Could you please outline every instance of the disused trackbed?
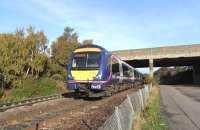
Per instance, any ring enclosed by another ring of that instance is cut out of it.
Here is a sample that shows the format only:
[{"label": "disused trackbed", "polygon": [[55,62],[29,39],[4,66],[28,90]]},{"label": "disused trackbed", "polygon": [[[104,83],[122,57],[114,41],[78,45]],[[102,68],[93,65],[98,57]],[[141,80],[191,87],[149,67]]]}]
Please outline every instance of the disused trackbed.
[{"label": "disused trackbed", "polygon": [[62,94],[57,94],[48,96],[44,96],[35,98],[32,98],[16,102],[15,102],[0,104],[0,112],[2,112],[12,108],[20,107],[21,106],[30,105],[41,102],[52,100],[60,98],[62,98],[62,96],[64,93]]},{"label": "disused trackbed", "polygon": [[22,129],[29,129],[31,130],[36,128],[36,127],[40,128],[73,129],[83,129],[87,130],[90,126],[93,129],[97,128],[99,125],[103,123],[114,110],[114,107],[122,102],[128,93],[135,91],[137,89],[130,89],[125,91],[124,91],[114,95],[110,97],[99,100],[90,101],[90,100],[75,99],[67,97],[68,98],[61,98],[45,102],[38,103],[31,106],[28,106],[11,109],[7,111],[3,112],[0,113],[0,128],[7,130]]},{"label": "disused trackbed", "polygon": [[[0,105],[0,112],[3,112],[9,109],[15,108],[23,106],[30,105],[41,102],[43,102],[47,101],[61,98],[66,97],[73,97],[74,95],[74,93],[72,92],[68,92],[64,93],[56,94],[48,96],[44,96],[33,98],[28,99],[20,101],[7,103],[1,104]],[[121,91],[124,91],[131,88],[129,87],[127,88],[126,88],[117,92],[115,92],[115,94]],[[135,85],[137,85],[136,83]]]}]

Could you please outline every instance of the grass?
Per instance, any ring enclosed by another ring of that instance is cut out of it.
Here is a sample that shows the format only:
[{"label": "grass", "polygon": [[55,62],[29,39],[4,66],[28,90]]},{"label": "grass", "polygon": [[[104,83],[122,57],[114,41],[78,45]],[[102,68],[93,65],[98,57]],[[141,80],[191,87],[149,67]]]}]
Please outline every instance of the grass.
[{"label": "grass", "polygon": [[42,78],[38,80],[30,79],[25,80],[20,88],[12,88],[9,93],[9,94],[0,99],[0,104],[10,102],[14,102],[27,99],[27,98],[31,98],[41,96],[45,96],[54,94],[59,93],[65,91],[65,85],[64,85],[53,79],[49,78]]},{"label": "grass", "polygon": [[168,130],[166,123],[160,111],[160,102],[159,91],[158,89],[160,88],[154,87],[151,93],[150,92],[150,97],[149,104],[145,111],[143,115],[144,120],[142,124],[141,123],[142,130]]}]

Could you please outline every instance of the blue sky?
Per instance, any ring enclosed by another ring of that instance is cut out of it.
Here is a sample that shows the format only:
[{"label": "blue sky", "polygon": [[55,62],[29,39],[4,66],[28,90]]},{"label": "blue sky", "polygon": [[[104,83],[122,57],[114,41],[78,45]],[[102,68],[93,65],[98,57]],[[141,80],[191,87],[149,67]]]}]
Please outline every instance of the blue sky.
[{"label": "blue sky", "polygon": [[30,24],[39,30],[43,30],[47,36],[50,42],[54,40],[61,35],[65,26],[69,26],[75,29],[79,36],[80,41],[87,39],[94,39],[94,42],[110,50],[116,50],[129,49],[153,47],[185,44],[200,43],[200,0],[124,0],[1,0],[0,5],[0,32],[13,32],[18,27],[22,27],[27,28]]}]

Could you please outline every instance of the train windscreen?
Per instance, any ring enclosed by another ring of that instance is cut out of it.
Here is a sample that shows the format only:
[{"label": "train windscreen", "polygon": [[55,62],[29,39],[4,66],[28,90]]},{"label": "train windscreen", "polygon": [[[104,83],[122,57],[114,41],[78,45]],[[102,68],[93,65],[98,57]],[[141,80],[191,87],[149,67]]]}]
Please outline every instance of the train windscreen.
[{"label": "train windscreen", "polygon": [[84,53],[75,53],[73,57],[72,65],[72,69],[75,70],[87,70],[98,69],[100,66],[100,53],[98,52],[86,52]]}]

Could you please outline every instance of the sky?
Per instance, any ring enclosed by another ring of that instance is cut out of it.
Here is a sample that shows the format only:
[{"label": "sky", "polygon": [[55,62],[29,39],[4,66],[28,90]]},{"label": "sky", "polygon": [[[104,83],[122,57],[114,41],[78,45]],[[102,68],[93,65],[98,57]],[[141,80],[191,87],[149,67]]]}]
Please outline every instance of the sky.
[{"label": "sky", "polygon": [[177,45],[200,43],[200,0],[1,0],[0,5],[0,32],[13,32],[17,28],[26,28],[31,25],[37,30],[43,30],[49,39],[49,44],[63,33],[64,27],[69,26],[73,28],[78,33],[80,41],[87,39],[93,39],[95,43],[104,47],[109,50],[116,50],[131,49],[155,47]]}]

